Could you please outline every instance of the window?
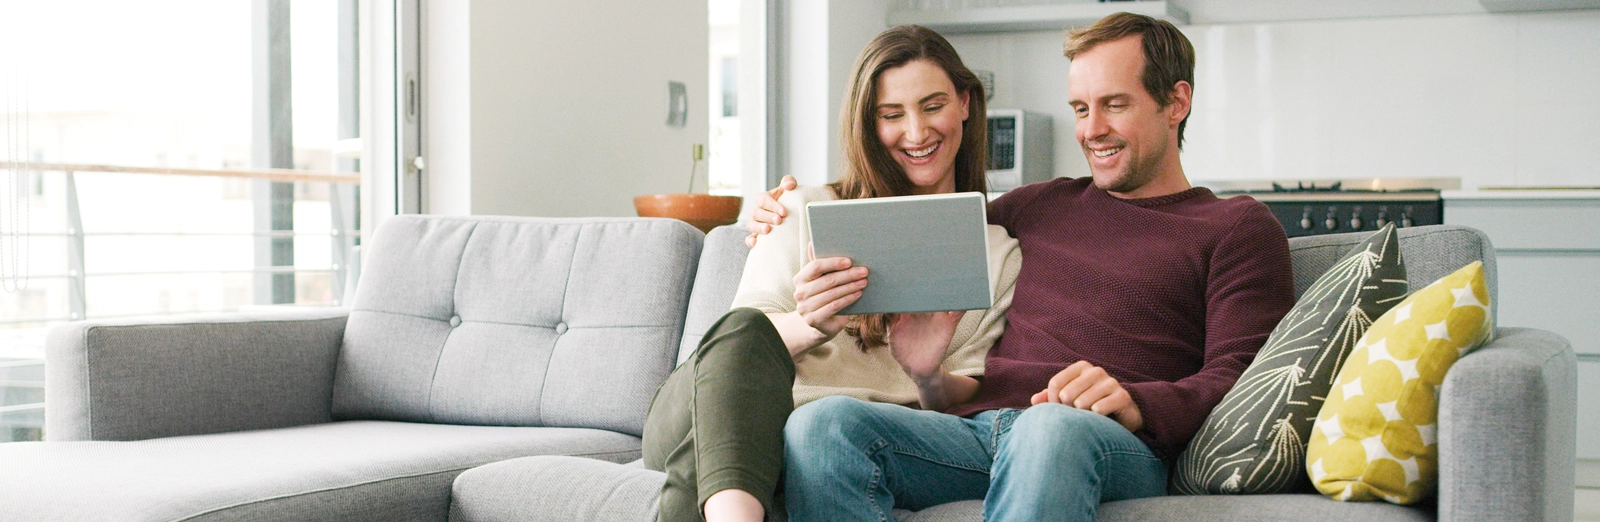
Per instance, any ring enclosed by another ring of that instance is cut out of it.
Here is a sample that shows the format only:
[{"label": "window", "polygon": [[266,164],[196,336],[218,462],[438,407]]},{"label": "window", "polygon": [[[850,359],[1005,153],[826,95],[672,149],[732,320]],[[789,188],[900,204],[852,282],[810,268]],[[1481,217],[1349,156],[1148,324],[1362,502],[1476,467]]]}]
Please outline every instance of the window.
[{"label": "window", "polygon": [[159,0],[148,2],[106,0],[0,1],[0,113],[5,113],[0,167],[0,275],[0,403],[0,442],[42,437],[43,339],[46,328],[70,320],[224,311],[272,305],[331,306],[343,303],[352,250],[359,242],[360,103],[357,0]]}]

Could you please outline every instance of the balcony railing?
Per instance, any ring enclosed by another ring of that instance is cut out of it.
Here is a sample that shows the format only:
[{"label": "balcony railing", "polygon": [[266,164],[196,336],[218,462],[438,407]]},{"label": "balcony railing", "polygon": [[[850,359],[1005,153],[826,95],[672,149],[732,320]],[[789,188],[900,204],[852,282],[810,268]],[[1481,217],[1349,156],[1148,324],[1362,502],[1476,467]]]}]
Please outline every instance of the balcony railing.
[{"label": "balcony railing", "polygon": [[[340,186],[353,187],[360,184],[359,174],[276,169],[232,169],[222,170],[108,165],[0,162],[0,169],[64,175],[65,231],[0,235],[0,237],[64,238],[66,245],[65,266],[43,267],[40,274],[27,274],[27,280],[67,280],[67,315],[58,315],[61,310],[38,317],[0,317],[0,333],[18,334],[23,326],[37,325],[36,331],[11,339],[12,344],[42,343],[44,325],[65,321],[151,315],[158,313],[90,314],[89,304],[92,297],[87,291],[92,281],[112,278],[209,274],[250,274],[260,276],[278,274],[322,274],[330,277],[330,291],[339,304],[342,290],[357,260],[355,251],[360,234],[351,220],[355,209],[342,199]],[[330,226],[326,231],[280,230],[256,230],[236,232],[153,232],[139,231],[85,232],[79,205],[77,179],[78,173],[97,173],[211,177],[279,182],[329,183]],[[92,272],[85,269],[85,238],[251,238],[258,242],[299,238],[308,237],[328,237],[332,244],[330,268],[298,268],[294,266],[252,266],[248,268],[209,268],[182,270],[113,270]],[[0,338],[0,442],[37,439],[42,435],[43,417],[44,361],[32,351],[4,350],[7,339]],[[201,310],[189,309],[182,313],[230,311],[226,309]]]}]

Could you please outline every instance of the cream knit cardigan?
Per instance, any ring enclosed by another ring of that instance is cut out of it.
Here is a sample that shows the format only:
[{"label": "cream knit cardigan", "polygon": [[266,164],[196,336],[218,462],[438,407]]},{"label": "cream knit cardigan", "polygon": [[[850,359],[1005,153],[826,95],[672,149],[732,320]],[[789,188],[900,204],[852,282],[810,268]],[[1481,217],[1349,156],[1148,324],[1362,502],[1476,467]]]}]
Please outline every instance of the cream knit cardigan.
[{"label": "cream knit cardigan", "polygon": [[[886,346],[863,352],[855,338],[841,332],[835,339],[795,356],[796,375],[794,398],[796,406],[830,395],[845,395],[868,401],[900,404],[915,407],[919,404],[917,387],[892,357]],[[807,202],[835,200],[830,188],[816,185],[787,192],[779,201],[786,208],[788,217],[769,234],[761,236],[749,254],[732,306],[754,308],[767,313],[793,312],[795,308],[793,276],[808,262],[809,226],[803,210]],[[994,282],[995,300],[991,309],[968,311],[958,324],[944,363],[946,370],[958,375],[974,376],[983,374],[986,354],[1002,333],[1021,264],[1021,253],[1016,239],[1010,237],[1001,226],[988,225],[988,232],[991,278]]]}]

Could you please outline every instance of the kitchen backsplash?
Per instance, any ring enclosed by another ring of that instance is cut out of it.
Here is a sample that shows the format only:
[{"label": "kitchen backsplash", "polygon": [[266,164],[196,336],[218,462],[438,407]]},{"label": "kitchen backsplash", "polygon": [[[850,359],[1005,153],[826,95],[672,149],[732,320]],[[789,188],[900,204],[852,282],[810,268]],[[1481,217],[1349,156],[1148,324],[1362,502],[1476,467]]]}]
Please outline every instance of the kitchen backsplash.
[{"label": "kitchen backsplash", "polygon": [[[1191,179],[1278,179],[1459,177],[1464,189],[1491,186],[1600,185],[1600,98],[1591,93],[1600,82],[1600,10],[1515,14],[1485,14],[1188,26],[1181,27],[1197,48],[1196,103],[1187,127],[1184,162]],[[1089,173],[1072,131],[1073,114],[1066,100],[1067,61],[1061,54],[1062,32],[1038,32],[954,35],[949,38],[971,68],[995,72],[995,92],[989,107],[1027,109],[1051,114],[1056,122],[1056,176],[1081,176]]]}]

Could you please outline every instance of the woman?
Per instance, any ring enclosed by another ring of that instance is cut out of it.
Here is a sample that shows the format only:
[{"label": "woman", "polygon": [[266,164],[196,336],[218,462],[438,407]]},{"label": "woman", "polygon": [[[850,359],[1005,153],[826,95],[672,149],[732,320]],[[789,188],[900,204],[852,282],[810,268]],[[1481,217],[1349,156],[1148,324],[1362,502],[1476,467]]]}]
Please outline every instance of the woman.
[{"label": "woman", "polygon": [[990,227],[990,255],[997,296],[991,309],[968,312],[858,316],[834,315],[859,297],[870,276],[844,258],[808,259],[808,225],[798,210],[811,201],[976,191],[985,192],[986,126],[983,87],[946,40],[931,30],[915,26],[891,27],[868,44],[858,59],[841,120],[845,171],[839,182],[787,192],[780,200],[794,217],[758,241],[751,250],[731,311],[709,330],[695,354],[671,375],[654,400],[644,431],[645,466],[668,473],[660,499],[659,520],[754,520],[783,518],[781,501],[776,498],[783,460],[782,427],[795,406],[829,395],[848,395],[867,400],[940,410],[971,397],[987,351],[1001,333],[1021,259],[1016,242],[997,227]]}]

